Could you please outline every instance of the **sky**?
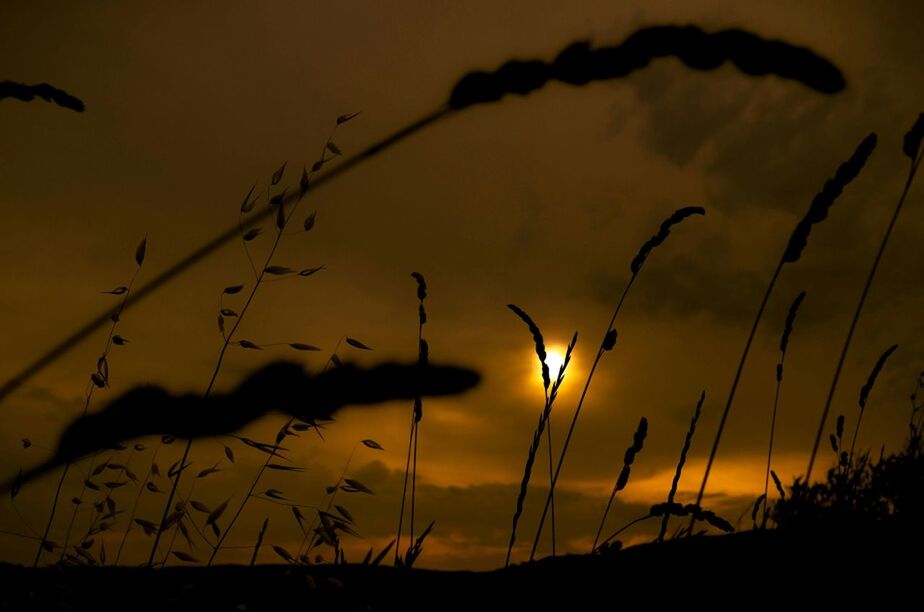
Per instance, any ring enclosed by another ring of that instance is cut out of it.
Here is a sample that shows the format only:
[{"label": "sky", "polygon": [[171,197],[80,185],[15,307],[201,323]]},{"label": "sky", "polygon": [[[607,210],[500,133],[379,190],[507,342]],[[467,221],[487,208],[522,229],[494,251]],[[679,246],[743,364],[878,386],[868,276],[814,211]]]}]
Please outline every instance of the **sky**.
[{"label": "sky", "polygon": [[[317,215],[313,231],[285,238],[274,262],[295,268],[326,266],[322,273],[263,286],[239,334],[260,344],[302,341],[322,348],[317,352],[231,350],[216,384],[226,390],[268,361],[289,357],[318,372],[331,353],[364,364],[417,358],[416,270],[426,277],[430,359],[478,369],[483,383],[465,395],[426,402],[419,433],[418,526],[436,521],[419,564],[426,567],[484,569],[502,565],[519,479],[544,398],[531,336],[505,305],[514,302],[533,316],[550,346],[561,351],[576,330],[580,338],[552,419],[556,452],[637,248],[680,206],[702,205],[707,215],[686,221],[649,258],[618,319],[619,341],[599,366],[561,474],[556,505],[559,551],[587,552],[639,418],[649,419],[649,435],[607,525],[612,531],[665,499],[696,398],[705,389],[706,400],[677,499],[693,499],[750,323],[789,234],[823,184],[871,130],[880,144],[864,171],[813,231],[802,260],[784,270],[757,335],[711,478],[706,504],[735,523],[762,490],[780,330],[792,298],[807,290],[787,356],[773,466],[786,483],[804,472],[822,406],[857,298],[907,173],[901,138],[922,109],[924,8],[913,2],[435,2],[430,1],[210,3],[49,3],[9,0],[0,6],[0,79],[57,85],[85,101],[82,115],[41,102],[0,101],[0,197],[6,220],[0,251],[0,313],[6,346],[0,365],[4,379],[118,299],[100,292],[128,283],[138,242],[148,236],[141,283],[236,221],[242,197],[287,161],[286,185],[317,158],[339,115],[361,112],[333,134],[345,156],[442,104],[455,81],[471,69],[492,69],[511,58],[551,58],[573,40],[615,45],[635,29],[658,23],[694,24],[711,31],[735,26],[811,48],[840,66],[848,87],[833,97],[775,78],[752,79],[727,66],[710,73],[692,72],[670,58],[626,79],[579,88],[552,83],[536,94],[477,107],[440,122],[317,191],[299,205]],[[909,391],[924,364],[922,192],[914,186],[887,251],[846,362],[832,411],[855,424],[859,389],[881,352],[899,343],[871,396],[858,445],[875,451],[899,448],[907,429]],[[118,332],[131,341],[110,354],[111,387],[95,394],[90,411],[138,383],[158,384],[176,392],[203,393],[222,342],[214,321],[222,288],[253,280],[244,249],[234,241],[123,315]],[[339,494],[362,535],[345,543],[348,559],[388,543],[396,530],[411,407],[403,403],[346,411],[319,436],[302,435],[289,456],[304,474],[270,474],[257,488],[279,488],[299,504],[318,505],[353,452],[348,471],[376,494]],[[0,404],[0,470],[4,479],[50,455],[61,429],[82,411],[85,386],[107,337],[101,330]],[[195,442],[192,457],[201,470],[219,461],[222,471],[196,481],[192,497],[213,507],[229,497],[238,504],[264,456],[235,442],[236,463],[224,461],[223,440]],[[44,527],[57,474],[0,503],[3,561],[31,562],[36,541],[9,533],[30,534]],[[300,533],[288,507],[252,500],[228,542],[250,546],[264,518],[271,518],[266,542],[296,550]],[[547,456],[539,454],[514,560],[525,560],[548,481]],[[285,419],[275,414],[251,426],[242,435],[270,439]],[[142,562],[151,541],[135,529],[123,561]],[[137,515],[156,521],[162,496],[142,495]],[[133,470],[145,473],[157,442],[130,457]],[[51,534],[61,540],[72,507],[65,503]],[[181,446],[158,449],[162,469],[177,459]],[[249,551],[234,547],[219,556],[226,562],[247,560]],[[652,537],[645,525],[627,534],[627,543]],[[64,487],[64,500],[80,492],[79,474]],[[347,335],[375,350],[357,351],[340,342]],[[104,542],[117,547],[125,520]],[[269,244],[266,234],[252,243],[256,256]],[[119,505],[129,510],[134,495],[122,494]],[[384,451],[356,444],[374,438]],[[820,466],[834,458],[825,445]],[[270,549],[259,560],[278,561]]]}]

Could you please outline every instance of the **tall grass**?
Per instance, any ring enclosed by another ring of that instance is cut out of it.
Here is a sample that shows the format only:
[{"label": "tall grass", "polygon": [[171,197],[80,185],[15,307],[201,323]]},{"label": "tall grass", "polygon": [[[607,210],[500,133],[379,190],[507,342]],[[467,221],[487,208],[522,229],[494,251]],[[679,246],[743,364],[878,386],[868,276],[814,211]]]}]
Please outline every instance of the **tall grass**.
[{"label": "tall grass", "polygon": [[617,332],[614,326],[621,308],[631,288],[639,274],[645,262],[655,248],[661,245],[667,238],[674,227],[690,216],[705,214],[705,209],[697,206],[679,208],[661,224],[656,234],[643,244],[630,264],[631,275],[624,288],[605,331],[599,348],[590,369],[567,432],[554,473],[544,508],[542,512],[530,555],[530,560],[534,559],[535,555],[547,515],[576,424],[596,370],[604,354],[614,348],[617,338]]},{"label": "tall grass", "polygon": [[[340,155],[339,149],[332,141],[337,128],[343,121],[338,121],[321,150],[321,154],[310,170],[304,169],[297,185],[297,198],[293,206],[287,210],[284,189],[272,196],[272,191],[281,182],[286,168],[285,163],[272,175],[266,194],[267,208],[274,216],[274,237],[261,266],[257,268],[252,258],[248,244],[260,235],[260,227],[245,231],[245,224],[239,220],[238,229],[240,240],[251,264],[255,279],[239,312],[225,305],[223,298],[241,293],[245,288],[244,284],[228,286],[222,291],[218,318],[218,327],[223,341],[211,376],[203,397],[210,395],[220,372],[228,349],[233,345],[244,349],[261,350],[261,346],[250,340],[234,338],[257,293],[268,277],[307,277],[317,272],[318,268],[309,268],[298,271],[287,267],[273,264],[275,254],[292,218],[296,215],[301,199],[308,192],[313,174],[319,171],[326,163]],[[162,518],[149,555],[148,566],[154,564],[161,536],[168,518],[192,445],[190,438],[185,446],[162,513]],[[274,448],[256,475],[249,492],[242,500],[230,523],[216,545],[210,557],[209,564],[216,557],[227,534],[251,497],[254,489],[277,452]],[[249,213],[254,209],[258,198],[252,198],[253,187],[245,198],[240,208],[240,216]],[[311,231],[315,222],[315,216],[313,212],[303,222],[303,231]],[[287,343],[296,350],[317,350],[312,346],[299,343]],[[229,317],[234,322],[226,329],[226,321]]]},{"label": "tall grass", "polygon": [[784,365],[786,353],[798,311],[806,296],[806,291],[801,291],[791,304],[786,317],[780,344],[780,358],[776,368],[776,386],[771,416],[767,461],[765,473],[765,483],[763,495],[762,526],[765,526],[767,518],[768,491],[771,468],[772,456],[777,417],[784,371]]},{"label": "tall grass", "polygon": [[[785,264],[797,262],[800,258],[808,240],[812,227],[825,219],[829,211],[846,186],[857,177],[875,148],[877,140],[875,133],[871,133],[862,141],[848,160],[840,165],[833,177],[826,182],[823,188],[814,198],[806,214],[796,226],[778,264],[771,277],[746,340],[712,446],[696,501],[696,506],[701,504],[712,468],[748,354],[769,298]],[[694,531],[695,514],[691,520],[690,534]]]},{"label": "tall grass", "polygon": [[[401,552],[401,542],[409,477],[411,486],[409,526],[409,548],[414,546],[416,499],[416,490],[419,424],[423,415],[423,405],[422,398],[418,395],[414,399],[410,422],[407,458],[400,506],[395,549],[395,566],[399,564]],[[429,346],[423,335],[423,330],[427,320],[427,314],[424,302],[427,296],[427,285],[424,276],[418,272],[411,273],[417,284],[418,312],[418,364],[422,366],[427,364],[429,357]]]},{"label": "tall grass", "polygon": [[[155,475],[155,471],[160,472],[156,462],[159,451],[164,444],[163,439],[154,451],[147,471],[140,484],[127,520],[126,525],[114,562],[118,566],[122,554],[130,531],[132,530],[140,501],[145,491],[150,491],[148,484],[151,478]],[[167,442],[173,442],[168,439]]]},{"label": "tall grass", "polygon": [[848,467],[852,466],[855,449],[862,421],[870,394],[880,373],[889,357],[896,351],[899,345],[891,345],[879,358],[870,373],[866,382],[861,389],[858,400],[859,413],[854,431],[848,456]]},{"label": "tall grass", "polygon": [[550,487],[552,482],[551,464],[552,458],[551,436],[549,427],[552,409],[562,383],[577,340],[576,331],[568,346],[566,354],[557,374],[555,382],[551,382],[544,339],[539,327],[528,314],[516,305],[508,304],[508,308],[526,324],[533,338],[535,349],[540,365],[545,398],[543,408],[529,448],[512,520],[511,533],[505,559],[505,567],[509,567],[512,551],[515,544],[518,524],[522,514],[535,459],[542,441],[543,431],[547,433],[548,447],[550,459]]},{"label": "tall grass", "polygon": [[599,527],[596,533],[592,549],[592,551],[596,551],[599,540],[605,526],[608,515],[617,493],[625,488],[628,483],[631,471],[631,467],[634,462],[636,455],[643,449],[645,440],[648,432],[648,422],[646,418],[642,417],[636,430],[633,437],[633,443],[626,451],[624,457],[624,464],[615,482],[610,496],[604,510]]},{"label": "tall grass", "polygon": [[[97,360],[96,369],[91,375],[85,391],[82,416],[87,416],[95,391],[109,387],[109,356],[113,346],[123,346],[128,342],[125,338],[115,333],[138,274],[142,267],[147,252],[147,238],[145,237],[136,248],[134,257],[136,266],[127,285],[117,287],[104,293],[120,297],[119,304],[109,317],[111,322],[101,355]],[[42,553],[46,551],[49,534],[54,521],[61,492],[73,462],[68,460],[64,465],[55,490],[47,521],[33,561],[33,567],[37,567],[42,558]],[[62,549],[62,554],[67,550],[69,537],[76,517],[79,504],[75,504]],[[80,499],[86,491],[85,483],[76,499]],[[90,458],[91,471],[96,454]]]},{"label": "tall grass", "polygon": [[[767,41],[747,32],[732,30],[708,34],[694,27],[667,27],[645,28],[637,32],[619,46],[593,49],[584,42],[569,46],[552,62],[510,62],[494,73],[472,73],[457,83],[445,107],[368,149],[344,167],[368,158],[449,112],[461,110],[469,106],[492,101],[509,94],[524,95],[543,86],[547,81],[556,80],[575,85],[583,85],[591,81],[621,77],[646,65],[654,59],[670,55],[677,56],[691,68],[712,70],[728,60],[748,74],[776,74],[797,80],[818,90],[830,93],[843,87],[843,80],[837,68],[811,52],[776,41]],[[310,172],[304,171],[297,191],[271,194],[285,173],[285,163],[273,176],[267,193],[268,207],[260,218],[275,216],[276,236],[263,265],[258,267],[247,244],[259,236],[259,229],[246,229],[242,216],[252,211],[256,201],[251,199],[252,191],[244,200],[239,221],[239,234],[255,278],[252,286],[239,312],[221,303],[217,322],[223,339],[212,375],[203,395],[209,396],[220,372],[226,352],[231,345],[250,350],[260,350],[271,345],[238,338],[236,334],[261,285],[275,277],[309,276],[319,269],[294,270],[272,263],[278,245],[302,197],[308,190],[309,181],[328,159],[324,156],[328,151],[337,156],[341,153],[329,138],[319,159]],[[604,353],[614,348],[616,340],[615,319],[638,273],[651,250],[663,242],[672,226],[691,214],[704,214],[701,208],[692,207],[678,211],[662,225],[660,232],[644,245],[630,266],[632,274],[621,296],[605,333],[574,414],[557,465],[553,468],[550,414],[551,404],[565,371],[562,366],[557,382],[550,391],[549,372],[542,355],[546,401],[534,445],[530,450],[523,489],[528,486],[529,472],[544,427],[547,437],[549,456],[550,487],[530,557],[534,556],[548,510],[552,515],[552,551],[555,555],[555,489],[574,429],[596,368]],[[191,465],[188,461],[192,442],[191,438],[187,443],[180,459],[167,473],[172,480],[161,520],[152,531],[155,536],[148,564],[152,565],[157,554],[162,534],[172,526],[174,540],[179,533],[191,544],[187,526],[197,527],[187,512],[187,505],[197,508],[190,496],[176,501],[182,473]],[[280,431],[274,444],[252,443],[253,447],[267,453],[268,457],[223,533],[218,532],[217,520],[226,510],[228,501],[208,512],[206,526],[213,528],[217,542],[212,547],[211,563],[255,490],[265,470],[280,466],[270,462],[280,456],[282,440],[291,435],[292,418]],[[418,428],[422,413],[422,402],[419,396],[415,401],[408,451],[408,469],[411,474],[410,536],[412,544],[407,553],[408,560],[419,555],[422,542],[432,525],[414,542],[414,518],[416,499]],[[122,477],[131,479],[127,465],[130,459],[122,467],[107,460],[101,468],[120,470],[101,503],[107,513],[99,505],[88,530],[89,536],[107,516],[116,514],[112,492],[122,484]],[[625,465],[611,496],[601,524],[601,531],[616,492],[625,485],[634,453],[640,452],[648,422],[642,419],[635,441],[627,453]],[[212,250],[225,239],[219,238],[170,269],[146,287],[138,299]],[[419,362],[426,363],[428,348],[422,332],[425,319],[423,304],[426,286],[421,275],[418,279],[420,286]],[[68,461],[56,492],[44,537],[40,541],[35,566],[48,545],[47,537],[54,517],[60,491],[70,466]],[[91,383],[101,388],[108,380],[108,351],[111,344],[106,349]],[[46,355],[24,371],[29,375],[55,357]],[[130,285],[115,293],[124,296],[118,312],[130,304]],[[224,290],[222,298],[242,293],[244,285],[233,285]],[[23,381],[20,375],[0,390],[1,397]],[[297,350],[315,350],[312,346],[299,343],[284,343]],[[310,230],[314,223],[313,213],[304,223],[304,231]],[[217,466],[199,472],[198,480],[217,470]],[[139,489],[132,512],[134,518],[143,489]],[[254,559],[266,529],[265,523],[254,552]],[[399,518],[397,553],[400,548],[401,523]],[[71,337],[79,339],[92,324]],[[139,268],[145,252],[142,244],[138,262]],[[173,552],[174,556],[182,560],[190,555]],[[510,545],[512,549],[516,528],[516,516]],[[336,124],[347,121],[353,116],[342,116]],[[568,349],[568,358],[574,345],[574,339]],[[156,464],[152,458],[150,476]],[[402,497],[402,520],[404,515],[404,497]],[[68,537],[75,520],[72,516]],[[294,201],[295,205],[290,211],[286,208]],[[338,549],[339,559],[343,560],[342,551]],[[88,394],[84,413],[90,401]],[[113,328],[118,319],[117,315],[113,320]],[[166,556],[171,554],[172,543]]]},{"label": "tall grass", "polygon": [[310,554],[317,545],[328,544],[334,549],[334,560],[343,555],[339,545],[338,529],[350,535],[358,535],[346,526],[353,524],[353,517],[344,506],[335,504],[338,492],[374,495],[373,491],[354,478],[348,478],[349,470],[356,452],[361,446],[378,451],[385,450],[375,440],[365,439],[357,442],[351,451],[336,482],[325,489],[326,506],[322,509],[320,504],[310,526],[305,530],[303,540],[299,547],[297,559],[304,564],[311,564]]},{"label": "tall grass", "polygon": [[[667,504],[673,504],[686,460],[698,422],[706,395],[705,390],[703,390],[697,403],[688,430],[686,434],[667,499]],[[671,514],[665,513],[663,517],[658,537],[655,540],[659,542],[663,541],[666,534]]]},{"label": "tall grass", "polygon": [[805,483],[809,486],[815,459],[842,369],[863,308],[890,237],[906,200],[922,158],[921,143],[924,136],[924,113],[921,113],[904,138],[902,151],[910,160],[907,178],[877,252],[861,293],[854,315],[851,321],[824,406],[806,472]]}]

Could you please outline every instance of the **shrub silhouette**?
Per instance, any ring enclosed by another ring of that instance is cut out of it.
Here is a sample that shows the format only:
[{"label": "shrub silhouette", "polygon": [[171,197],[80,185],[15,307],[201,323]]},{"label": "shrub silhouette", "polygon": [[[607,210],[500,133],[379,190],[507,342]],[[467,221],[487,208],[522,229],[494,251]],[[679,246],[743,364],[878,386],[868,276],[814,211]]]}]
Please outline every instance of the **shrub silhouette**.
[{"label": "shrub silhouette", "polygon": [[771,517],[780,529],[803,531],[862,532],[885,530],[911,535],[923,535],[924,531],[920,518],[924,512],[924,450],[920,433],[914,431],[899,452],[873,460],[868,453],[859,456],[852,467],[834,466],[829,469],[825,480],[808,486],[800,478],[795,481],[787,498],[778,500],[771,510]]}]

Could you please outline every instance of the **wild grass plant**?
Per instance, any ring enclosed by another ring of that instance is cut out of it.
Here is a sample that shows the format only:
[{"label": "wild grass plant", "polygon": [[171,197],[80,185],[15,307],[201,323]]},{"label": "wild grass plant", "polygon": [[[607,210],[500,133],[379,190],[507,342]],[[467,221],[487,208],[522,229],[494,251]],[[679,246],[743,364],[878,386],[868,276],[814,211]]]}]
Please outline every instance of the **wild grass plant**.
[{"label": "wild grass plant", "polygon": [[[369,148],[334,170],[315,176],[341,152],[330,135],[310,171],[304,168],[295,188],[282,189],[286,163],[273,173],[263,193],[248,192],[240,208],[236,235],[247,257],[254,279],[225,287],[219,298],[217,320],[222,343],[203,398],[211,396],[229,350],[260,351],[282,345],[300,352],[319,350],[306,342],[259,342],[238,332],[257,294],[266,283],[313,276],[324,267],[290,268],[274,260],[282,237],[312,231],[317,215],[311,213],[293,230],[298,205],[310,189],[373,156],[439,118],[511,95],[528,95],[553,80],[581,87],[591,82],[623,77],[660,57],[675,56],[692,69],[713,70],[727,61],[751,75],[777,74],[829,94],[844,86],[838,69],[812,52],[736,29],[708,34],[697,28],[668,26],[642,29],[617,46],[594,48],[584,42],[568,46],[553,60],[510,61],[495,72],[472,72],[458,82],[443,107]],[[371,495],[373,490],[349,474],[355,452],[362,446],[377,451],[384,450],[372,439],[357,441],[339,477],[317,505],[298,503],[291,493],[264,484],[265,473],[293,474],[303,470],[289,461],[286,445],[304,432],[320,432],[325,423],[290,416],[271,442],[233,436],[231,441],[266,455],[242,498],[206,503],[203,496],[212,475],[236,462],[233,449],[223,444],[226,462],[193,469],[191,436],[187,439],[180,458],[163,473],[157,461],[159,451],[174,440],[165,435],[153,449],[146,475],[139,479],[131,462],[149,449],[140,444],[117,449],[99,464],[94,452],[62,546],[50,541],[49,535],[71,459],[66,460],[43,535],[28,536],[39,542],[34,564],[38,566],[44,552],[62,551],[62,560],[75,563],[107,564],[106,539],[119,516],[128,519],[114,562],[119,563],[130,530],[136,526],[153,539],[148,566],[164,566],[171,560],[212,564],[221,551],[232,547],[225,542],[252,499],[287,507],[301,533],[302,545],[293,552],[278,544],[268,544],[278,558],[295,566],[319,562],[316,549],[329,546],[333,563],[348,563],[341,538],[360,535],[348,506],[336,503],[338,493]],[[703,496],[750,349],[772,291],[785,265],[799,261],[813,227],[825,219],[845,187],[857,177],[876,145],[876,135],[871,133],[823,187],[794,231],[768,285],[743,350],[710,453],[696,503],[683,505],[674,501],[706,395],[699,397],[666,501],[651,506],[648,513],[604,538],[608,518],[617,494],[624,489],[648,435],[648,420],[642,416],[616,479],[594,539],[594,553],[616,549],[615,537],[631,526],[653,517],[661,520],[657,541],[664,541],[671,517],[691,517],[690,536],[697,520],[728,533],[732,524],[702,506]],[[543,378],[544,403],[528,452],[513,518],[506,559],[509,565],[534,466],[544,434],[548,451],[549,488],[529,558],[535,557],[547,516],[551,513],[551,552],[556,553],[555,491],[590,384],[604,355],[615,348],[617,315],[648,257],[682,220],[706,212],[701,206],[678,209],[640,249],[629,266],[631,272],[597,350],[558,456],[554,461],[551,425],[552,409],[578,338],[575,333],[554,382],[549,371],[543,335],[531,317],[517,306],[508,305],[531,331]],[[759,506],[780,526],[801,520],[803,510],[792,511],[797,499],[830,500],[824,486],[809,481],[819,442],[816,438],[804,484],[797,483],[788,497],[771,467],[786,349],[804,292],[791,305],[781,341],[762,499],[755,503],[752,517],[756,525]],[[423,391],[413,397],[403,489],[396,538],[376,554],[371,547],[363,562],[377,566],[393,549],[396,565],[410,569],[418,559],[435,523],[416,533],[419,429],[423,413]],[[834,471],[834,497],[868,489],[889,465],[882,455],[877,463],[866,452],[855,458],[855,449],[870,392],[894,345],[881,356],[860,394],[858,418],[848,453],[844,441],[845,418],[839,417],[830,440],[838,461]],[[920,163],[924,114],[906,135],[903,151],[911,161],[907,181],[880,246],[849,329],[821,419],[820,439],[850,342],[885,249]],[[114,332],[122,310],[131,303],[133,281],[110,292],[121,297],[104,350],[87,390],[84,413],[88,411],[93,391],[108,386],[110,350],[126,341]],[[414,273],[418,300],[418,368],[428,365],[429,347],[425,336],[427,285],[421,273]],[[85,491],[99,493],[91,505],[89,525],[71,551],[69,539]],[[920,455],[920,408],[913,393],[908,457]],[[144,495],[164,496],[161,518],[155,522],[137,516]],[[145,287],[145,295],[225,240],[220,239]],[[265,517],[250,549],[252,566],[268,542],[270,521]],[[130,511],[124,510],[115,493],[133,485],[138,487]],[[268,234],[272,237],[262,257],[255,257],[253,245]],[[768,510],[768,489],[771,476],[780,497]],[[401,550],[406,506],[409,510],[408,548]],[[357,350],[372,350],[359,339],[344,337],[346,344]],[[24,380],[21,375],[2,388],[1,397]],[[324,370],[342,365],[335,349]],[[209,558],[195,557],[193,549],[204,543]],[[146,240],[135,254],[139,269],[144,259]],[[269,232],[256,223],[273,220]],[[343,115],[336,125],[349,121],[356,115]],[[162,539],[170,538],[161,556]],[[63,97],[48,98],[61,105]]]},{"label": "wild grass plant", "polygon": [[[416,504],[416,493],[419,427],[423,417],[423,401],[420,395],[414,398],[410,421],[409,436],[406,465],[405,469],[395,547],[395,566],[399,565],[401,561],[401,541],[408,488],[408,482],[410,478],[410,509],[408,538],[409,542],[409,548],[404,557],[409,560],[409,553],[414,544]],[[410,275],[417,282],[418,316],[418,364],[422,366],[427,365],[429,358],[429,345],[423,335],[424,326],[427,322],[427,311],[424,303],[427,296],[427,285],[424,276],[418,272],[414,272]]]},{"label": "wild grass plant", "polygon": [[[286,169],[286,163],[279,167],[270,178],[265,195],[266,206],[273,218],[272,240],[259,268],[252,257],[250,243],[258,238],[264,230],[260,227],[248,227],[244,216],[253,211],[260,197],[253,197],[254,186],[246,195],[240,208],[238,225],[240,241],[250,263],[254,278],[246,292],[247,283],[226,286],[220,295],[217,321],[222,343],[211,376],[204,393],[204,398],[210,395],[221,371],[226,354],[232,346],[247,350],[263,350],[265,346],[251,340],[236,336],[260,288],[272,278],[308,278],[323,268],[317,267],[296,269],[275,263],[274,258],[283,237],[291,234],[291,226],[302,198],[308,193],[313,175],[342,153],[333,139],[338,126],[350,119],[340,117],[323,146],[319,157],[310,170],[303,169],[297,185],[297,199],[288,208],[285,197],[287,189],[279,187]],[[255,444],[251,446],[265,453],[267,457],[255,476],[248,491],[233,514],[223,534],[217,523],[227,506],[225,502],[209,513],[207,524],[212,528],[216,541],[209,559],[209,565],[220,551],[225,538],[253,495],[263,474],[279,456],[281,443],[288,435],[295,419],[290,419],[277,435],[275,444]],[[154,564],[163,532],[173,524],[179,525],[186,508],[178,507],[171,510],[183,472],[186,468],[192,444],[191,438],[186,444],[170,487],[148,561],[149,566]],[[301,227],[293,233],[309,232],[315,225],[316,213],[312,212],[305,217]],[[300,351],[318,350],[314,345],[300,342],[287,342],[288,347]],[[233,308],[224,301],[239,294],[246,295],[239,309]],[[270,497],[275,497],[273,490],[269,490]],[[181,517],[170,521],[172,515]]]},{"label": "wild grass plant", "polygon": [[782,384],[784,375],[784,366],[786,353],[793,330],[796,317],[800,307],[806,296],[806,292],[802,291],[795,298],[788,311],[780,341],[780,355],[776,370],[776,384],[770,422],[770,427],[764,488],[762,498],[762,525],[766,525],[769,480],[771,473],[772,457],[776,427],[778,410],[780,402]]},{"label": "wild grass plant", "polygon": [[615,307],[589,371],[566,434],[551,482],[549,492],[542,512],[530,555],[531,561],[535,556],[549,509],[554,496],[555,489],[579,417],[596,370],[603,356],[614,348],[617,340],[616,319],[629,292],[646,261],[655,248],[663,244],[675,226],[692,216],[705,214],[705,209],[698,206],[690,206],[678,209],[661,224],[657,232],[642,245],[630,264],[630,276]]},{"label": "wild grass plant", "polygon": [[[551,380],[544,338],[539,327],[527,313],[516,305],[508,304],[508,308],[525,323],[533,338],[536,353],[539,361],[544,393],[544,405],[528,451],[524,469],[524,474],[519,488],[505,560],[505,567],[509,566],[514,545],[516,541],[517,527],[523,511],[534,463],[542,442],[543,431],[547,434],[547,445],[549,456],[549,469],[550,489],[553,482],[552,461],[551,419],[553,406],[565,377],[577,340],[577,332],[573,336],[553,384]],[[554,529],[553,531],[553,556],[554,554]]]},{"label": "wild grass plant", "polygon": [[[744,346],[719,423],[696,500],[696,505],[701,505],[711,472],[749,352],[764,312],[777,281],[786,264],[791,264],[799,261],[807,244],[813,226],[826,219],[832,206],[843,191],[860,173],[876,146],[877,136],[872,132],[861,142],[847,161],[840,165],[833,177],[828,180],[822,189],[814,198],[806,214],[795,227],[780,260],[770,278]],[[689,532],[693,531],[693,522]]]},{"label": "wild grass plant", "polygon": [[902,151],[909,160],[909,166],[906,180],[876,254],[862,290],[843,345],[824,406],[806,472],[806,481],[810,481],[815,460],[838,383],[854,333],[856,329],[868,295],[892,233],[896,225],[913,182],[922,157],[921,143],[924,138],[924,113],[922,112],[904,137]]},{"label": "wild grass plant", "polygon": [[[119,298],[119,303],[110,316],[110,324],[103,348],[85,389],[82,416],[87,414],[96,393],[109,387],[110,379],[110,355],[114,347],[125,347],[129,342],[126,338],[116,333],[121,320],[121,316],[146,256],[147,250],[147,238],[145,237],[136,248],[134,256],[135,269],[127,284],[102,292]],[[64,464],[54,492],[46,523],[33,562],[33,567],[37,567],[41,560],[44,552],[54,552],[59,546],[49,538],[56,514],[60,497],[73,463],[69,461]],[[88,486],[95,486],[87,477],[79,494],[72,499],[72,511],[63,543],[60,547],[61,556],[68,553],[70,536]],[[96,467],[92,466],[97,456],[95,453],[89,460],[89,472],[97,474],[107,467],[108,462]],[[89,540],[84,540],[78,549],[86,554],[90,546],[84,546]],[[107,503],[111,503],[111,497],[106,496]]]}]

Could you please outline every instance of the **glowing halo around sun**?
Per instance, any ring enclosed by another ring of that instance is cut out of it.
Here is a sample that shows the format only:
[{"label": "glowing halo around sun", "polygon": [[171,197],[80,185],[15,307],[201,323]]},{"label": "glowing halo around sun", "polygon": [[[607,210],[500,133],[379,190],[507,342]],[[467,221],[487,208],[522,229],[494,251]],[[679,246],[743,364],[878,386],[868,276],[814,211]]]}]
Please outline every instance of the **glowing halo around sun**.
[{"label": "glowing halo around sun", "polygon": [[[551,384],[554,384],[559,372],[560,368],[564,362],[564,358],[566,351],[566,346],[557,344],[546,344],[546,364],[548,365]],[[527,367],[529,386],[532,390],[536,388],[542,390],[543,383],[540,365],[535,351],[530,351],[527,356]],[[572,354],[572,358],[568,368],[568,372],[572,372],[574,365],[574,357]]]},{"label": "glowing halo around sun", "polygon": [[551,381],[555,380],[564,361],[565,350],[558,347],[548,347],[547,349],[546,364],[548,365]]}]

